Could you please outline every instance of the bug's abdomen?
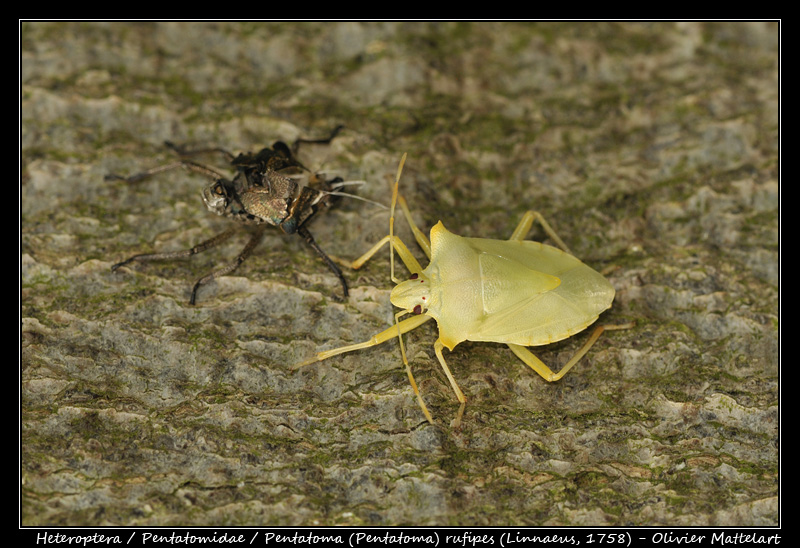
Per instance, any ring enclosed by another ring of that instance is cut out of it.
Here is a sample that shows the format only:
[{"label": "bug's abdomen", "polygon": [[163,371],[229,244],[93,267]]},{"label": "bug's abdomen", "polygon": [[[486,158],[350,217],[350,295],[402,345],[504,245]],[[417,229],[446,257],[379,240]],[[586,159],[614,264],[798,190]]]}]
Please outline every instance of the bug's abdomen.
[{"label": "bug's abdomen", "polygon": [[[610,307],[614,297],[614,289],[604,277],[584,264],[580,263],[577,267],[561,274],[558,278],[561,283],[555,288],[541,292],[519,290],[514,293],[517,298],[508,302],[508,306],[486,315],[470,340],[481,341],[509,342],[526,346],[544,345],[567,338],[581,331],[597,320],[599,314]],[[533,282],[534,288],[540,284]]]},{"label": "bug's abdomen", "polygon": [[573,256],[556,248],[532,241],[475,239],[460,237],[449,232],[439,222],[431,232],[432,256],[427,272],[431,279],[431,302],[427,312],[438,321],[441,341],[450,349],[463,340],[510,343],[528,346],[544,345],[567,338],[584,329],[596,320],[600,313],[610,307],[614,297],[614,289],[604,277]]},{"label": "bug's abdomen", "polygon": [[573,256],[556,248],[532,241],[469,240],[470,245],[478,249],[482,281],[487,303],[485,307],[486,314],[472,332],[468,340],[481,341],[508,342],[528,346],[544,345],[567,338],[581,331],[597,320],[599,314],[611,306],[615,292],[608,280]]}]

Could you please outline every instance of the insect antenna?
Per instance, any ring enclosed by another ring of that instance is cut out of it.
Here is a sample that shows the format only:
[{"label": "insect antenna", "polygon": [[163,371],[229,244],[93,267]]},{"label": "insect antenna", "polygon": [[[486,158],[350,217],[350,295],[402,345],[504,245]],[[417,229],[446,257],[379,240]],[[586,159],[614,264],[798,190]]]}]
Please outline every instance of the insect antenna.
[{"label": "insect antenna", "polygon": [[[394,216],[398,199],[399,189],[399,182],[408,153],[404,153],[399,164],[395,182],[393,186],[390,213],[389,241],[390,245],[390,260],[391,278],[394,283],[400,283],[394,273],[394,251],[395,247],[394,230]],[[412,312],[408,310],[401,310],[395,316],[395,323],[402,357],[410,383],[420,406],[428,421],[433,425],[434,421],[422,398],[408,361],[403,342],[401,329],[399,323],[399,317]]]},{"label": "insect antenna", "polygon": [[390,260],[391,278],[393,282],[397,284],[399,282],[394,273],[394,218],[399,190],[399,182],[407,155],[407,153],[404,153],[399,164],[397,172],[396,180],[393,186],[390,213],[390,225],[389,229],[390,241]]},{"label": "insect antenna", "polygon": [[334,190],[329,191],[323,190],[319,190],[320,194],[313,204],[315,204],[324,196],[332,196],[353,198],[379,207],[383,209],[388,209],[388,207],[379,202],[371,200],[361,196],[340,191],[339,189],[345,186],[349,186],[362,185],[366,184],[366,181],[356,180],[352,181],[343,181],[339,182],[334,185]]},{"label": "insect antenna", "polygon": [[395,315],[395,324],[397,329],[401,352],[402,357],[410,383],[420,406],[429,423],[434,424],[432,417],[422,397],[415,380],[409,364],[402,339],[401,330],[399,324],[399,317],[410,312],[406,310],[402,310]]}]

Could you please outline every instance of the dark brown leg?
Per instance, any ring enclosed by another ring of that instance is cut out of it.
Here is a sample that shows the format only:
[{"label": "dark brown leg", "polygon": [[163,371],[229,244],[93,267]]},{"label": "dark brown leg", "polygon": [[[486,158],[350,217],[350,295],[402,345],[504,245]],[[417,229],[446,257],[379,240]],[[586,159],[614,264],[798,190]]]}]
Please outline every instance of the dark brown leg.
[{"label": "dark brown leg", "polygon": [[190,300],[191,305],[195,305],[197,290],[203,285],[211,281],[220,276],[228,274],[240,266],[251,254],[262,238],[264,231],[268,225],[261,225],[252,236],[244,248],[233,262],[218,270],[212,272],[204,276],[197,281],[193,288]]},{"label": "dark brown leg", "polygon": [[328,144],[344,129],[344,125],[340,125],[335,128],[327,138],[321,139],[297,139],[293,144],[292,149],[295,153],[298,149],[300,144]]},{"label": "dark brown leg", "polygon": [[343,289],[343,295],[346,299],[349,295],[347,282],[338,266],[336,265],[318,245],[311,234],[305,226],[300,226],[297,230],[297,234],[303,237],[308,244],[314,249],[330,269],[339,279]]},{"label": "dark brown leg", "polygon": [[133,262],[145,262],[167,260],[189,257],[206,250],[219,244],[229,238],[236,232],[236,228],[231,228],[189,249],[179,251],[149,254],[143,254],[135,255],[122,262],[116,264],[111,267],[112,271],[116,271],[119,268]]}]

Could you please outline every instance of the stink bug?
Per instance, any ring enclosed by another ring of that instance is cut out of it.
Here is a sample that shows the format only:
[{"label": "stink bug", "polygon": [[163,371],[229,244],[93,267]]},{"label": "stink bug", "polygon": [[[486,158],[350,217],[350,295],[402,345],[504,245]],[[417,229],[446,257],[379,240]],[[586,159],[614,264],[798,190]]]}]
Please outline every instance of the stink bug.
[{"label": "stink bug", "polygon": [[[286,234],[298,234],[313,248],[340,281],[344,297],[348,296],[347,283],[340,269],[317,244],[306,225],[318,211],[330,205],[335,197],[345,195],[341,190],[346,183],[340,178],[329,180],[307,174],[308,170],[296,159],[291,148],[281,140],[255,154],[246,153],[235,156],[221,148],[189,150],[169,142],[164,143],[181,157],[178,161],[126,177],[113,174],[105,176],[106,180],[123,180],[133,184],[165,171],[181,168],[210,177],[214,181],[202,191],[204,203],[211,212],[248,224],[259,225],[244,248],[233,262],[200,278],[192,289],[190,304],[195,304],[198,289],[203,285],[234,270],[246,260],[260,241],[266,227],[270,225],[280,227]],[[217,245],[235,234],[236,228],[231,228],[189,249],[179,251],[136,255],[112,266],[113,271],[133,262],[168,260],[192,256]],[[237,171],[233,179],[227,179],[211,167],[188,160],[187,156],[211,152],[223,153]],[[295,150],[300,143],[329,143],[343,127],[339,125],[327,139],[295,141]],[[307,184],[302,184],[302,178],[307,179]]]},{"label": "stink bug", "polygon": [[[461,405],[453,426],[459,427],[466,399],[446,363],[443,354],[445,346],[451,351],[465,340],[504,343],[526,364],[547,381],[556,381],[563,377],[593,345],[604,330],[629,328],[632,324],[596,327],[586,343],[556,374],[526,347],[546,345],[575,335],[596,321],[601,313],[611,306],[616,291],[602,275],[575,258],[541,215],[533,210],[525,214],[509,240],[499,240],[461,237],[448,231],[440,221],[431,229],[430,240],[415,226],[405,200],[398,196],[399,181],[406,156],[403,155],[393,189],[389,234],[353,263],[351,268],[358,269],[386,243],[390,244],[392,282],[397,283],[390,295],[391,303],[402,310],[395,315],[395,325],[364,342],[320,352],[315,357],[295,365],[294,369],[344,353],[377,345],[396,337],[400,339],[401,353],[412,388],[428,421],[434,422],[421,396],[411,371],[402,342],[402,334],[412,330],[431,319],[436,319],[440,335],[434,345],[435,354]],[[398,201],[418,243],[431,261],[424,270],[402,241],[394,233],[394,211]],[[561,249],[525,239],[534,221],[538,222]],[[410,279],[400,282],[394,277],[394,254],[395,250],[411,273]],[[413,314],[411,318],[399,320],[404,314]]]}]

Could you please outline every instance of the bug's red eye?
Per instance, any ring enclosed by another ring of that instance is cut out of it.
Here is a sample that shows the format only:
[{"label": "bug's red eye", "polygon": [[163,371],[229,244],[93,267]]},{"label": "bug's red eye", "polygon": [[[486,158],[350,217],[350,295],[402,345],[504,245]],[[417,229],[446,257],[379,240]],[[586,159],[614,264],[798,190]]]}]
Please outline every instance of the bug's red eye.
[{"label": "bug's red eye", "polygon": [[418,278],[418,274],[416,273],[415,273],[411,275],[409,279],[412,280],[414,280]]},{"label": "bug's red eye", "polygon": [[419,304],[415,306],[413,310],[413,314],[418,315],[422,313],[422,308]]}]

